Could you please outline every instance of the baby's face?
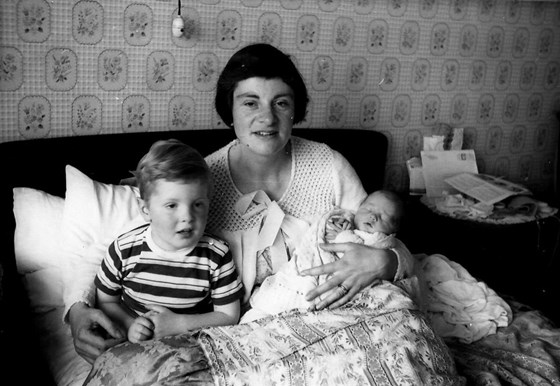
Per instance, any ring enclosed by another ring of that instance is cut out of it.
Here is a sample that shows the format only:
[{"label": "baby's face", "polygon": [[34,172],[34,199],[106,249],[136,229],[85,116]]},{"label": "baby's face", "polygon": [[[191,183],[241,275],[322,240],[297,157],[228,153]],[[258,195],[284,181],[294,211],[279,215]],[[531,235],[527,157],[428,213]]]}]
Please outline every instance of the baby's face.
[{"label": "baby's face", "polygon": [[398,219],[400,215],[400,210],[397,204],[382,193],[374,193],[369,195],[359,208],[355,215],[354,222],[357,229],[371,233],[376,232],[381,232],[387,234],[395,233],[397,230]]}]

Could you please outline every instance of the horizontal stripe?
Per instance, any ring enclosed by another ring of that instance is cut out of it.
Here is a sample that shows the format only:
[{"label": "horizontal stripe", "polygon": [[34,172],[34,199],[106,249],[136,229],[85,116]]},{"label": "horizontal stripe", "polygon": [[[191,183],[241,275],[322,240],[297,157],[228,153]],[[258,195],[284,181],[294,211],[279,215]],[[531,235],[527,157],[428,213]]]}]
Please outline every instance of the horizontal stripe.
[{"label": "horizontal stripe", "polygon": [[136,292],[128,288],[125,293],[131,298],[139,302],[146,304],[158,304],[166,306],[181,307],[191,307],[197,304],[208,296],[208,293],[194,292],[186,292],[185,296],[175,296],[178,295],[170,291],[165,294],[166,296],[144,292]]},{"label": "horizontal stripe", "polygon": [[227,304],[242,297],[242,286],[226,243],[204,234],[197,246],[190,252],[183,255],[174,253],[164,256],[160,256],[151,251],[145,240],[145,235],[150,229],[146,226],[142,226],[121,236],[112,244],[95,280],[96,287],[109,294],[121,294],[123,300],[130,308],[141,314],[145,308],[142,304],[157,304],[174,310],[178,309],[199,308],[207,309],[210,298],[217,305]]},{"label": "horizontal stripe", "polygon": [[[210,288],[210,284],[208,280],[190,280],[182,279],[182,282],[169,282],[167,277],[163,276],[153,275],[146,277],[139,277],[131,275],[123,280],[122,285],[135,291],[140,291],[150,293],[160,293],[166,290],[172,293],[177,293],[182,291],[199,292],[209,292]],[[161,278],[163,280],[155,280],[153,279]]]},{"label": "horizontal stripe", "polygon": [[165,303],[161,304],[154,302],[139,302],[131,298],[124,294],[123,300],[131,310],[132,308],[139,316],[149,310],[142,304],[157,304],[170,309],[172,311],[179,314],[196,314],[210,312],[213,310],[212,304],[210,302],[209,298],[201,299],[198,303],[184,307],[170,305]]}]

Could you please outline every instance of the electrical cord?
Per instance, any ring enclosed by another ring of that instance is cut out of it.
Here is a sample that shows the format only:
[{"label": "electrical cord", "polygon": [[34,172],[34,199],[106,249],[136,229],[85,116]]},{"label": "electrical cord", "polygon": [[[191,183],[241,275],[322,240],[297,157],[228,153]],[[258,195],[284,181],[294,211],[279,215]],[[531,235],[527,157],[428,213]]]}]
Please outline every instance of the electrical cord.
[{"label": "electrical cord", "polygon": [[174,18],[172,24],[172,32],[173,36],[178,38],[182,36],[184,31],[184,21],[182,17],[181,16],[181,2],[182,1],[178,0],[178,6],[177,17]]}]

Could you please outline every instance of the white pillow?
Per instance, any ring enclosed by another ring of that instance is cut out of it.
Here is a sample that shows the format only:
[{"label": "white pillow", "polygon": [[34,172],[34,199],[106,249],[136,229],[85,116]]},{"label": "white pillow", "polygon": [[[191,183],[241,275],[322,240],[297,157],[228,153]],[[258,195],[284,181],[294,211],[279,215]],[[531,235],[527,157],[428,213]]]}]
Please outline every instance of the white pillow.
[{"label": "white pillow", "polygon": [[[66,311],[63,306],[63,282],[68,290],[81,279],[93,284],[93,276],[110,243],[120,234],[144,223],[136,200],[137,189],[129,186],[104,184],[93,180],[69,164],[66,168],[66,198],[64,199],[31,188],[14,188],[14,212],[16,223],[14,242],[18,272],[26,274],[24,280],[41,338],[41,345],[57,383],[61,385],[81,385],[91,367],[75,351],[68,325],[62,323],[62,318]],[[71,266],[80,268],[75,270]]]},{"label": "white pillow", "polygon": [[44,313],[35,315],[35,320],[38,331],[39,341],[43,354],[47,361],[56,385],[63,386],[82,386],[92,366],[76,353],[69,325],[62,323],[63,309],[60,307]]},{"label": "white pillow", "polygon": [[59,245],[60,232],[64,208],[64,199],[33,188],[13,188],[14,203],[13,208],[16,225],[14,236],[14,248],[17,268],[19,273],[24,274],[23,282],[29,297],[31,309],[35,312],[44,312],[63,305],[63,271],[68,263],[65,253],[61,253]]},{"label": "white pillow", "polygon": [[54,196],[42,191],[30,188],[13,188],[13,195],[14,202],[13,209],[16,225],[14,236],[14,245],[16,261],[18,272],[23,274],[50,267],[61,267],[65,263],[61,256],[59,246],[59,239],[64,207],[64,198]]},{"label": "white pillow", "polygon": [[58,267],[50,267],[25,274],[23,278],[23,282],[27,292],[31,309],[36,313],[43,313],[59,307],[63,307],[64,274],[62,269]]},{"label": "white pillow", "polygon": [[101,183],[93,180],[74,167],[66,165],[66,194],[62,226],[63,248],[78,255],[82,255],[90,245],[94,243],[108,246],[116,237],[135,226],[145,223],[140,211],[137,200],[137,188],[125,185],[114,185]]},{"label": "white pillow", "polygon": [[23,274],[23,281],[33,313],[33,322],[37,329],[41,349],[49,364],[50,369],[58,385],[81,385],[89,372],[90,365],[76,353],[68,324],[62,324],[63,304],[64,270],[68,263],[67,254],[61,252],[59,243],[64,209],[64,199],[33,188],[13,188],[14,203],[13,208],[16,225],[14,236],[14,248],[17,268],[19,273]]},{"label": "white pillow", "polygon": [[95,181],[74,167],[66,165],[66,193],[62,227],[62,250],[69,255],[70,266],[66,271],[64,301],[67,308],[78,301],[84,301],[90,304],[94,304],[93,280],[95,276],[111,242],[121,234],[144,223],[137,200],[137,188],[126,185],[117,185],[107,184]]}]

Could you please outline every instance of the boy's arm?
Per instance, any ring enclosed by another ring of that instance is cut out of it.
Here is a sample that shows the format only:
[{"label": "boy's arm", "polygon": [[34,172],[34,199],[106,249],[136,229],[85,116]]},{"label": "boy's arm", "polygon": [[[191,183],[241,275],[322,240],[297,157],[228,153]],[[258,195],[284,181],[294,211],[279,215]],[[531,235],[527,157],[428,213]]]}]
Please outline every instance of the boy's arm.
[{"label": "boy's arm", "polygon": [[214,305],[214,311],[209,314],[215,314],[215,324],[204,326],[205,327],[225,325],[229,325],[238,323],[240,315],[240,300],[236,300],[232,302],[224,305]]},{"label": "boy's arm", "polygon": [[97,304],[100,309],[109,316],[112,320],[116,322],[127,331],[134,321],[136,319],[128,313],[125,309],[122,304],[119,296],[112,296],[107,294],[101,290],[97,289]]},{"label": "boy's arm", "polygon": [[238,323],[240,314],[240,301],[236,300],[232,302],[224,305],[214,305],[214,311],[201,314],[176,314],[164,307],[153,305],[146,306],[150,311],[144,315],[151,320],[155,326],[154,331],[154,338],[157,339],[169,335],[173,335],[183,333],[201,328],[217,326],[229,325]]}]

